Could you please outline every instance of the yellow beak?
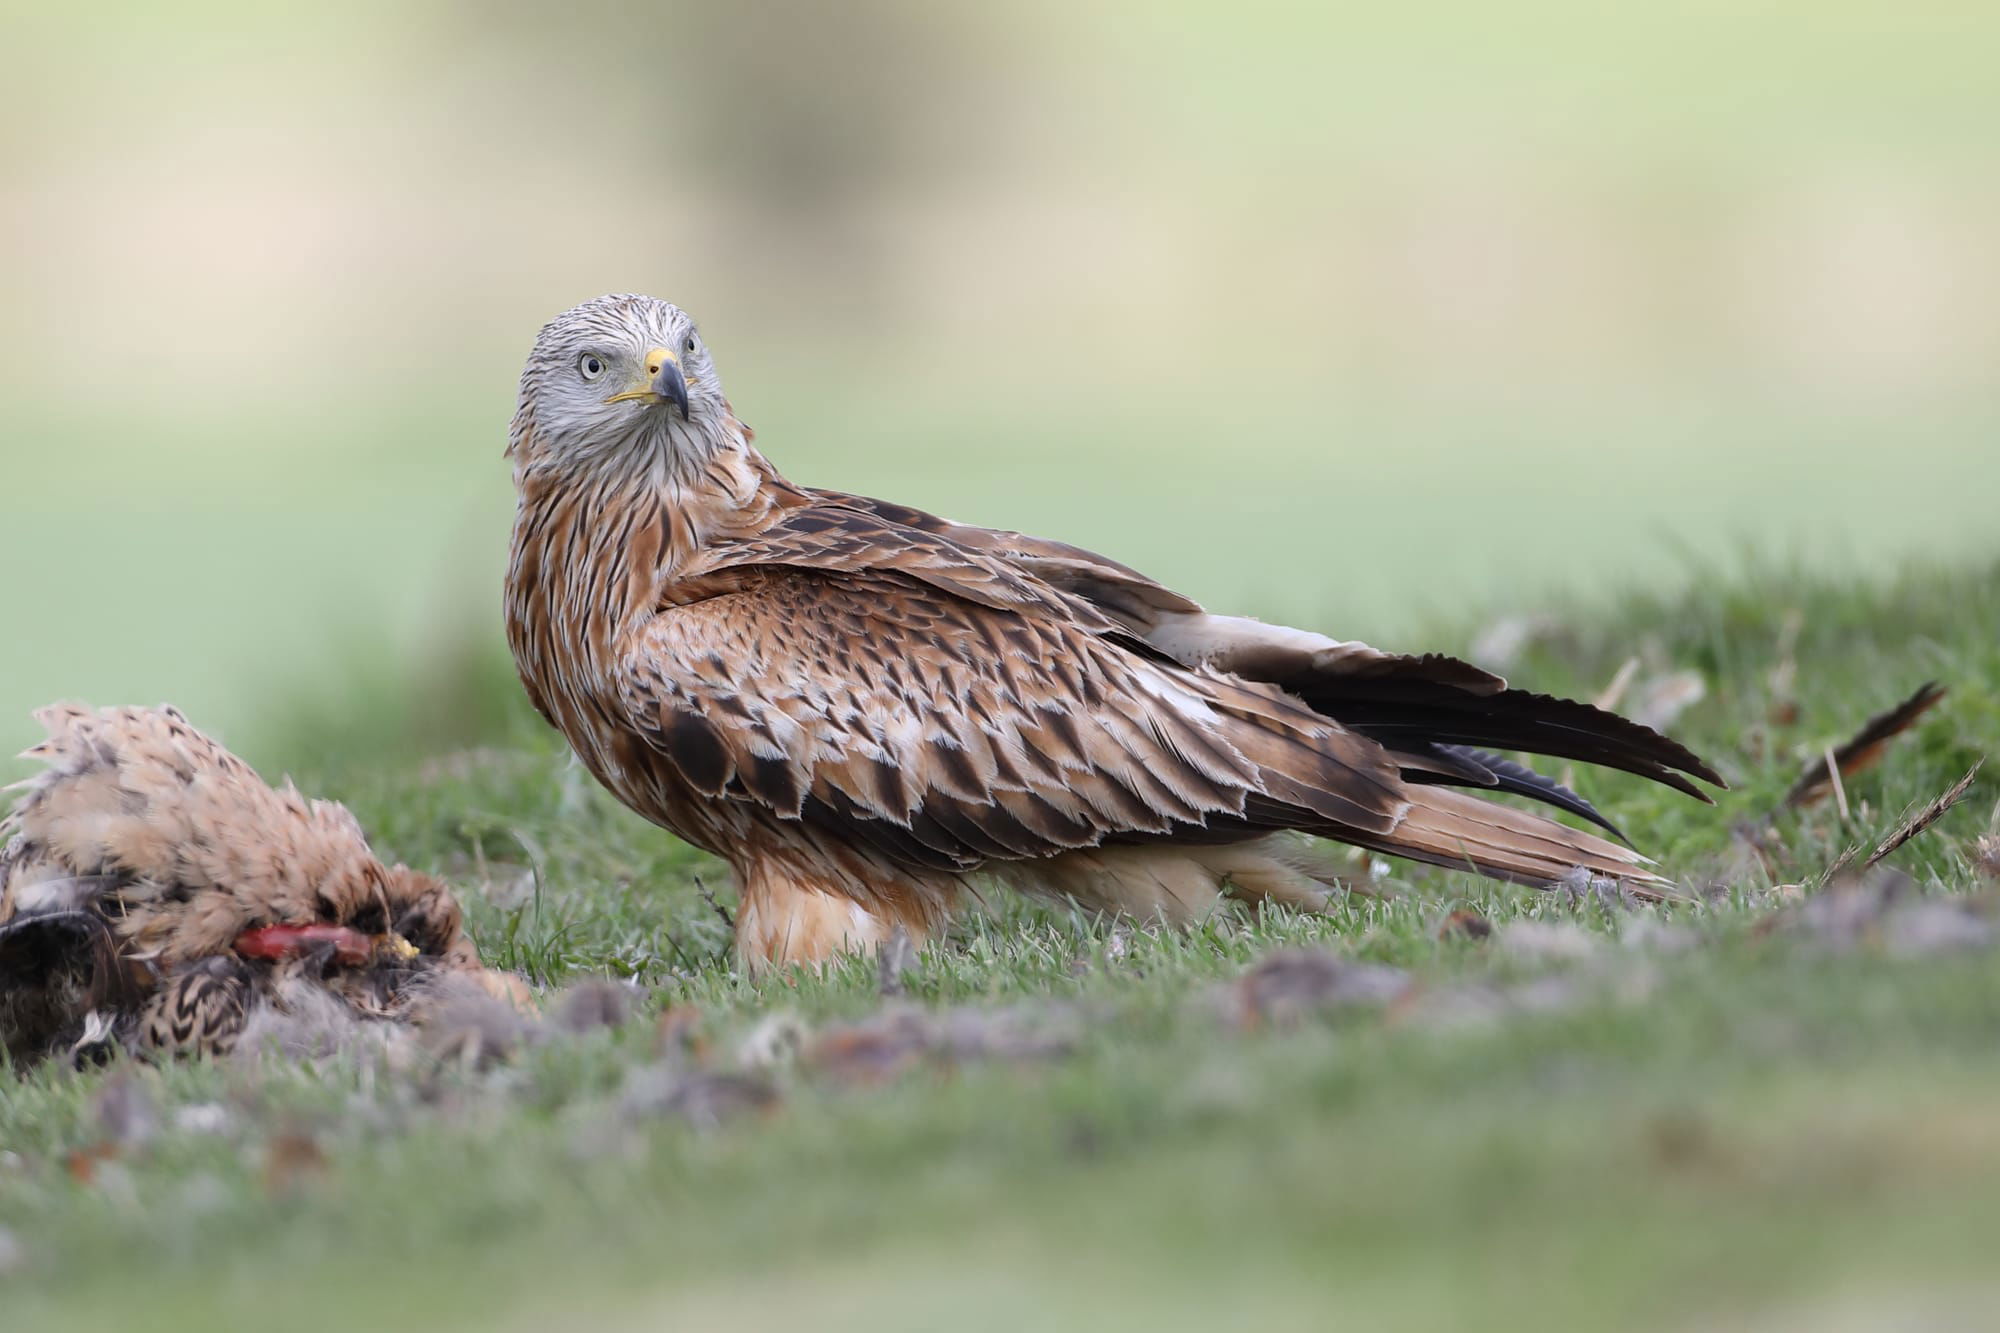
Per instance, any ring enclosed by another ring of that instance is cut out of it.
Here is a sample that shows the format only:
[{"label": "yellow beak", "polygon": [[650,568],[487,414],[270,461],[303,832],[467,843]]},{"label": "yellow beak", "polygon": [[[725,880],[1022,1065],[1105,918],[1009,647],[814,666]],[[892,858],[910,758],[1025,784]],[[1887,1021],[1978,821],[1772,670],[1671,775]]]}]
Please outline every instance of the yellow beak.
[{"label": "yellow beak", "polygon": [[686,383],[678,358],[670,349],[657,346],[649,349],[644,360],[645,372],[645,385],[611,395],[603,401],[609,403],[638,400],[660,403],[670,402],[677,406],[684,420],[688,419],[690,407]]}]

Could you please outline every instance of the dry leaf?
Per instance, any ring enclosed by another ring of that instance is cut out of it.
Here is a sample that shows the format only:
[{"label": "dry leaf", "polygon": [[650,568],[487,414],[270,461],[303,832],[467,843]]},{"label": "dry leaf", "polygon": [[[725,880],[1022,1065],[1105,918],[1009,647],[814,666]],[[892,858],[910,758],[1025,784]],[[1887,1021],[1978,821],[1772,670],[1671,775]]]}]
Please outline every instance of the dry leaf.
[{"label": "dry leaf", "polygon": [[656,1050],[663,1058],[688,1057],[698,1062],[706,1060],[707,1044],[700,1032],[703,1016],[699,1007],[689,1004],[674,1004],[663,1010],[656,1021],[654,1041]]},{"label": "dry leaf", "polygon": [[807,1063],[841,1081],[852,1083],[883,1083],[897,1078],[921,1062],[932,1040],[924,1015],[911,1010],[897,1009],[862,1022],[828,1029],[812,1044],[806,1055]]},{"label": "dry leaf", "polygon": [[1684,712],[1706,696],[1705,678],[1697,671],[1685,670],[1653,677],[1642,686],[1628,714],[1633,720],[1656,731],[1667,732]]},{"label": "dry leaf", "polygon": [[968,1006],[933,1015],[908,1007],[891,1008],[861,1022],[829,1028],[807,1050],[806,1063],[842,1082],[871,1084],[889,1081],[928,1061],[963,1063],[979,1061],[1026,1062],[1060,1057],[1074,1050],[1079,1036],[1073,1012],[1063,1006],[1018,1007],[994,1010]]},{"label": "dry leaf", "polygon": [[590,979],[573,984],[558,996],[550,1010],[551,1020],[558,1029],[576,1035],[622,1026],[631,1016],[634,996],[631,986],[605,979]]},{"label": "dry leaf", "polygon": [[1461,908],[1454,911],[1447,916],[1436,932],[1439,939],[1458,938],[1481,940],[1489,938],[1495,930],[1490,921],[1471,909]]},{"label": "dry leaf", "polygon": [[116,1145],[109,1142],[101,1142],[70,1152],[65,1158],[65,1169],[72,1180],[81,1185],[92,1185],[96,1180],[99,1166],[115,1159],[118,1151]]},{"label": "dry leaf", "polygon": [[618,1107],[627,1118],[669,1116],[680,1117],[698,1128],[709,1129],[748,1113],[768,1113],[780,1103],[780,1092],[770,1079],[758,1073],[689,1073],[664,1064],[634,1071],[629,1077]]},{"label": "dry leaf", "polygon": [[1292,1023],[1314,1012],[1337,1008],[1386,1006],[1412,985],[1408,974],[1392,966],[1359,962],[1320,949],[1281,949],[1268,954],[1241,977],[1232,990],[1238,1025],[1245,1028]]},{"label": "dry leaf", "polygon": [[329,1166],[327,1155],[308,1133],[288,1132],[275,1135],[265,1146],[262,1175],[265,1192],[274,1197],[290,1196],[325,1175]]},{"label": "dry leaf", "polygon": [[1625,691],[1638,672],[1641,664],[1638,656],[1631,656],[1624,660],[1604,689],[1594,698],[1593,703],[1598,709],[1609,712],[1616,711]]},{"label": "dry leaf", "polygon": [[1842,776],[1853,776],[1873,765],[1880,757],[1889,741],[1906,730],[1946,695],[1945,689],[1931,681],[1895,707],[1868,720],[1850,740],[1810,763],[1781,802],[1781,807],[1802,808],[1823,799]]},{"label": "dry leaf", "polygon": [[1643,1125],[1644,1142],[1649,1155],[1658,1166],[1673,1170],[1686,1170],[1732,1166],[1732,1157],[1718,1144],[1709,1121],[1693,1111],[1670,1111],[1651,1116]]}]

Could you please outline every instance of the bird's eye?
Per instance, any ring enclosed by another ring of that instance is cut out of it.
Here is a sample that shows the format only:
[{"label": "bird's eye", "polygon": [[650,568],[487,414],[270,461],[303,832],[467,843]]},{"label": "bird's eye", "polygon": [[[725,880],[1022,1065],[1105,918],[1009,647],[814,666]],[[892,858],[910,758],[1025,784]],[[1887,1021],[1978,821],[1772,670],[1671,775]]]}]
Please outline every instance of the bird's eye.
[{"label": "bird's eye", "polygon": [[697,345],[695,337],[691,335],[686,338],[684,345],[684,354],[692,355],[696,351]]},{"label": "bird's eye", "polygon": [[595,380],[602,374],[605,368],[603,360],[597,354],[585,353],[580,358],[578,362],[578,369],[585,380]]}]

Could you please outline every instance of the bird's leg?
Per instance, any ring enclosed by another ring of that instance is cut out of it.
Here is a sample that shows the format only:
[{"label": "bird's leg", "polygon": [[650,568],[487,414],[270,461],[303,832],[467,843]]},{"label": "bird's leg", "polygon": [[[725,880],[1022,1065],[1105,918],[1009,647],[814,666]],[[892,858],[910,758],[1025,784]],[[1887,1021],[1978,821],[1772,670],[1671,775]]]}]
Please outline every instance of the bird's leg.
[{"label": "bird's leg", "polygon": [[945,918],[952,890],[946,886],[911,885],[895,895],[872,891],[866,904],[857,896],[821,886],[816,877],[809,879],[798,867],[778,857],[749,858],[734,868],[742,897],[736,920],[736,949],[743,966],[753,974],[802,963],[819,964],[845,953],[874,953],[900,924],[918,947]]}]

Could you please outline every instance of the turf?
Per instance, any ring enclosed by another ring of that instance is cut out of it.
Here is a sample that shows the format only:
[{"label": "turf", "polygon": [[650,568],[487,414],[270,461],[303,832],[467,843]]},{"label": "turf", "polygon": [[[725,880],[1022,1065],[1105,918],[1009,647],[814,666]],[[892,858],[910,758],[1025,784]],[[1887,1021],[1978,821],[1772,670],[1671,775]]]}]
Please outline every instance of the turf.
[{"label": "turf", "polygon": [[[1974,1319],[1994,1298],[1987,1238],[2000,1218],[2000,990],[1976,839],[2000,831],[1993,778],[1888,860],[1909,881],[1886,911],[1820,884],[1834,857],[1875,840],[2000,743],[2000,566],[1922,569],[1870,588],[1777,571],[1546,619],[1508,672],[1519,684],[1590,695],[1636,654],[1636,689],[1671,672],[1699,672],[1708,691],[1673,727],[1731,779],[1714,809],[1615,775],[1579,774],[1589,793],[1696,898],[1661,909],[1490,885],[1465,876],[1356,865],[1372,887],[1319,918],[1231,911],[1188,933],[1159,933],[995,898],[885,988],[872,962],[746,983],[727,962],[727,876],[596,790],[520,705],[502,662],[471,651],[428,682],[380,682],[290,716],[257,758],[353,805],[381,846],[462,886],[487,953],[555,990],[592,976],[629,979],[639,998],[624,1025],[538,1041],[493,1066],[39,1070],[0,1090],[0,1297],[9,1333],[46,1328],[719,1326],[928,1327],[1671,1327]],[[1746,855],[1732,831],[1764,822],[1806,761],[1931,678],[1951,693],[1836,800],[1771,817],[1765,858]],[[1393,989],[1345,1003],[1306,991],[1267,1005],[1243,978],[1277,949],[1322,950],[1342,985]],[[960,1035],[950,1052],[895,1049],[893,1015],[922,1015]],[[1486,625],[1438,626],[1425,646],[1466,649]],[[1460,908],[1495,927],[1490,936],[1440,928]]]}]

